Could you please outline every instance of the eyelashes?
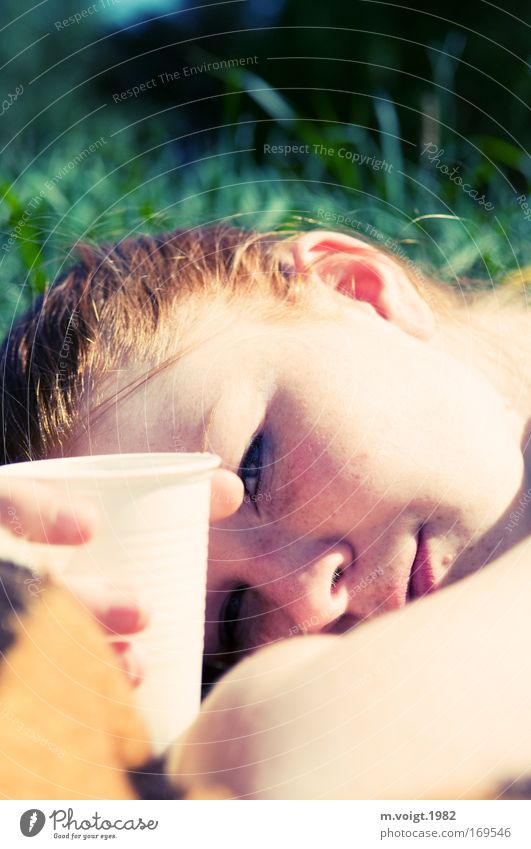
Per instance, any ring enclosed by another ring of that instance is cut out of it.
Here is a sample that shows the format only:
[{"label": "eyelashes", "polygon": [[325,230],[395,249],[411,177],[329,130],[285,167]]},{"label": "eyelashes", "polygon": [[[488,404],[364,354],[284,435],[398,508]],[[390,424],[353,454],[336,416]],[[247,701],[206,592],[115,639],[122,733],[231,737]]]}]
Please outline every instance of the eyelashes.
[{"label": "eyelashes", "polygon": [[228,594],[223,604],[220,612],[219,631],[219,641],[225,652],[230,653],[237,652],[241,642],[241,638],[242,622],[241,613],[245,592],[249,589],[247,585],[243,584]]},{"label": "eyelashes", "polygon": [[253,437],[249,446],[242,459],[241,464],[238,470],[238,474],[243,483],[246,494],[250,500],[256,503],[260,494],[260,488],[263,463],[263,446],[264,436],[262,430]]}]

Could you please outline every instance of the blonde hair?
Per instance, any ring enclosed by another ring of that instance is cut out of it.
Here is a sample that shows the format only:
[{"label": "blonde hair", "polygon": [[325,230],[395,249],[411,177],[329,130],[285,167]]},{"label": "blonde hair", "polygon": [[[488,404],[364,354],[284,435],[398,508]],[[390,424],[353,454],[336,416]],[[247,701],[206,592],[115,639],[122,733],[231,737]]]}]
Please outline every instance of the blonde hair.
[{"label": "blonde hair", "polygon": [[[77,244],[78,262],[62,274],[16,323],[2,344],[3,389],[1,403],[3,434],[3,463],[61,455],[83,425],[84,416],[104,413],[104,406],[88,409],[107,372],[133,364],[146,367],[141,378],[125,386],[124,395],[134,391],[151,376],[184,353],[184,341],[192,335],[202,308],[216,299],[273,319],[287,316],[296,319],[306,314],[313,289],[307,276],[296,273],[286,261],[290,239],[299,234],[254,233],[223,225],[175,231],[157,236],[141,236],[98,246]],[[449,291],[416,274],[399,258],[390,253],[433,307],[448,306]]]}]

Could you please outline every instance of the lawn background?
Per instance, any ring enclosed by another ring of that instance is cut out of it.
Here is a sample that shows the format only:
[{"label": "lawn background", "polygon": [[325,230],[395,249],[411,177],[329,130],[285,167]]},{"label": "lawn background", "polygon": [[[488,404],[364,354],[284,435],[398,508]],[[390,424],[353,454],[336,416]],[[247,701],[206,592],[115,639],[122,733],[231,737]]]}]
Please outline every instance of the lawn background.
[{"label": "lawn background", "polygon": [[[245,227],[275,228],[316,226],[344,216],[381,239],[391,237],[400,251],[455,285],[463,274],[482,279],[485,286],[524,285],[531,276],[531,216],[522,205],[529,192],[531,163],[528,152],[531,34],[527,2],[510,2],[502,9],[487,1],[408,4],[374,1],[241,0],[212,4],[96,0],[91,4],[46,0],[26,9],[14,0],[3,0],[0,47],[0,265],[0,332],[5,333],[16,315],[70,263],[76,240],[116,240],[135,233],[194,226],[223,219]],[[297,145],[310,152],[268,154],[266,145]],[[477,193],[475,200],[456,182],[457,175]],[[145,85],[136,98],[122,92]]]}]

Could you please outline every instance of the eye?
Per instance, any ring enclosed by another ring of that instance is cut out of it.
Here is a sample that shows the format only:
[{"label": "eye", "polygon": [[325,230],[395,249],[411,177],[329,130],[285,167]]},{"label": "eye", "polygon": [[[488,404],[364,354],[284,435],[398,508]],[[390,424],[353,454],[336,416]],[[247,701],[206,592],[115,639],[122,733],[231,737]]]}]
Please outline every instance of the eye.
[{"label": "eye", "polygon": [[233,652],[237,650],[241,640],[241,609],[245,593],[248,588],[248,585],[241,585],[227,595],[220,612],[219,635],[220,642],[225,652]]},{"label": "eye", "polygon": [[253,438],[245,454],[242,459],[238,474],[244,485],[245,492],[251,501],[256,502],[259,494],[260,480],[262,469],[263,447],[263,433],[259,432]]}]

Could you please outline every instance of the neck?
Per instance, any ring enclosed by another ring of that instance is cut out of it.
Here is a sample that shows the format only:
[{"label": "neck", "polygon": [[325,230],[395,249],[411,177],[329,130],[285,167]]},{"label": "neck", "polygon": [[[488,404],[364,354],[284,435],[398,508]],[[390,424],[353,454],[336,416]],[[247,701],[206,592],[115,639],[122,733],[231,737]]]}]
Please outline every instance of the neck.
[{"label": "neck", "polygon": [[527,445],[531,432],[531,319],[521,306],[513,304],[502,304],[492,293],[477,304],[457,308],[440,321],[434,344],[480,372],[487,377],[505,401],[508,408],[515,415],[515,426],[519,428],[522,447],[531,460],[531,445]]}]

